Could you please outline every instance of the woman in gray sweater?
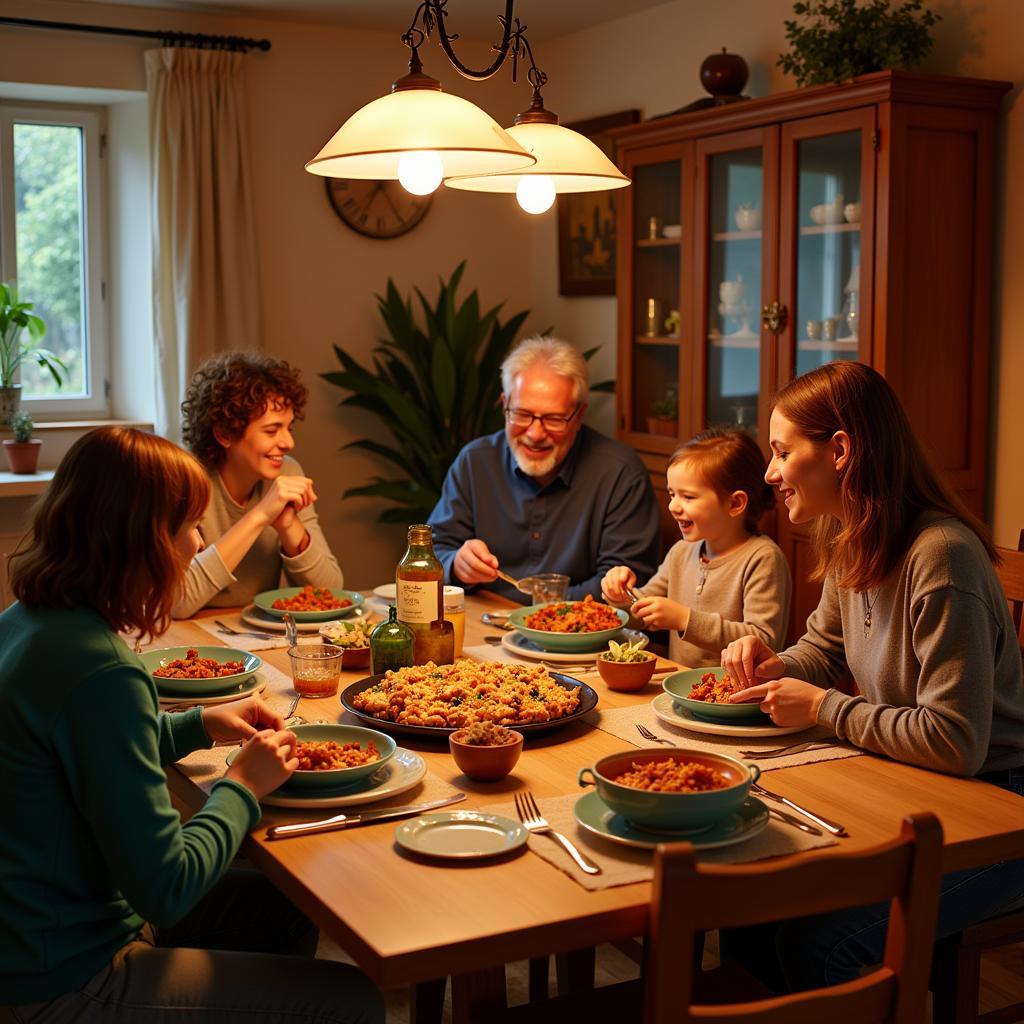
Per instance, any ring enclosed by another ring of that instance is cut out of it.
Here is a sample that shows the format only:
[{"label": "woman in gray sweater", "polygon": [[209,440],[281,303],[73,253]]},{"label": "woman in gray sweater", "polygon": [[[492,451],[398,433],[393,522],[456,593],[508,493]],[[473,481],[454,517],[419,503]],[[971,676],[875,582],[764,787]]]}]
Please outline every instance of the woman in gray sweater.
[{"label": "woman in gray sweater", "polygon": [[[765,480],[777,487],[792,523],[815,522],[816,578],[823,581],[823,595],[799,643],[777,655],[754,635],[735,640],[722,651],[722,665],[747,688],[732,696],[734,701],[756,700],[779,726],[826,725],[840,738],[872,752],[935,771],[974,777],[1024,795],[1024,679],[1016,635],[993,563],[997,555],[985,531],[930,466],[893,391],[877,371],[856,362],[836,362],[794,380],[777,395],[770,425],[772,460]],[[753,966],[773,986],[799,989],[853,979],[863,965],[880,961],[887,923],[885,907],[873,907],[755,930],[726,937],[728,950]],[[1024,905],[1024,859],[945,876],[937,934],[950,934],[975,921]],[[857,682],[858,696],[845,695],[834,688],[848,668]]]}]

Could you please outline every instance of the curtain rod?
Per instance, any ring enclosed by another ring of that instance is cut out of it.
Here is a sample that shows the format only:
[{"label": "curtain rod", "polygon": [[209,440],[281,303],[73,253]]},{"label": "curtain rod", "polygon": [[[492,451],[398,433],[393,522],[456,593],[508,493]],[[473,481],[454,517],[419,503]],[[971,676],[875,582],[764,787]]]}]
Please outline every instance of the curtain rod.
[{"label": "curtain rod", "polygon": [[171,31],[150,31],[146,30],[19,18],[0,16],[0,25],[8,25],[55,30],[85,32],[142,38],[159,39],[169,45],[195,45],[244,51],[251,49],[257,49],[265,52],[271,50],[271,42],[267,39],[255,39],[242,37]]}]

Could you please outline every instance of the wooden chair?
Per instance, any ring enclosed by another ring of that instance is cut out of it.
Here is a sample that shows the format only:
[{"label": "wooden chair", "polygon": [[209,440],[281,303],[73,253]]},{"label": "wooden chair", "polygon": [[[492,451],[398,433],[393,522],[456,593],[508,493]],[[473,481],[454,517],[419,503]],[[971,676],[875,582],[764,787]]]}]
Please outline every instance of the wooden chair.
[{"label": "wooden chair", "polygon": [[[979,1012],[979,996],[982,953],[987,950],[1024,942],[1024,911],[989,919],[944,939],[936,944],[932,974],[933,1024],[1010,1024],[1024,1020],[1024,999],[1009,1006],[984,1013]],[[1024,530],[1021,530],[1017,551],[1004,548],[998,548],[1002,561],[997,571],[1010,608],[1019,643],[1024,658]]]},{"label": "wooden chair", "polygon": [[[514,1008],[489,1016],[487,1024],[564,1024],[568,1021],[623,1022],[643,1020],[645,1024],[693,1024],[712,1021],[758,1024],[869,1024],[921,1024],[925,1013],[929,966],[937,912],[941,869],[942,828],[934,814],[922,813],[905,818],[899,838],[865,853],[815,852],[796,864],[782,865],[770,861],[737,866],[701,865],[689,843],[658,846],[643,978]],[[891,899],[890,921],[883,965],[862,977],[836,986],[753,1001],[694,1005],[694,935],[717,927],[737,927],[880,902]]]}]

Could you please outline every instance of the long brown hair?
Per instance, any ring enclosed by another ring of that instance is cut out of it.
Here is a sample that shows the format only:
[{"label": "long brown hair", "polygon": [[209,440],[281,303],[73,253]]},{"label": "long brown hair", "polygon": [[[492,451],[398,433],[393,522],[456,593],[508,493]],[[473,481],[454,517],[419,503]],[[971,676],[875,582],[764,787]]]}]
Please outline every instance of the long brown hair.
[{"label": "long brown hair", "polygon": [[78,440],[60,462],[47,493],[36,509],[29,544],[10,557],[12,588],[19,600],[29,608],[71,608],[86,605],[96,610],[115,632],[134,631],[149,638],[166,630],[185,570],[173,541],[183,527],[199,520],[208,503],[211,489],[208,476],[196,459],[165,439],[132,428],[106,427],[91,431]]},{"label": "long brown hair", "polygon": [[877,371],[859,362],[843,361],[826,364],[788,383],[774,398],[773,406],[815,444],[825,444],[839,431],[845,431],[851,439],[850,456],[839,482],[843,520],[821,515],[814,525],[814,547],[817,563],[811,579],[822,580],[831,572],[836,572],[838,585],[863,592],[878,584],[896,566],[910,544],[915,523],[922,512],[937,511],[960,520],[976,534],[994,563],[998,557],[985,527],[941,479],[915,437],[904,410],[891,386]]},{"label": "long brown hair", "polygon": [[743,431],[715,427],[699,433],[676,450],[669,460],[668,466],[684,461],[690,462],[704,481],[723,498],[738,490],[746,493],[748,501],[744,516],[744,526],[749,533],[757,534],[760,517],[775,504],[774,489],[765,482],[766,462],[762,451],[750,435]]}]

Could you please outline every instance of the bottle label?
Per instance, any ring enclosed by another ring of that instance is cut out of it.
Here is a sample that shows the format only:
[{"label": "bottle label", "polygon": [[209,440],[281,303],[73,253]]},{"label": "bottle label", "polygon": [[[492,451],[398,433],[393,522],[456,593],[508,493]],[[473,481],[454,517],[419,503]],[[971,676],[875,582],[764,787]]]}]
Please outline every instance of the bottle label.
[{"label": "bottle label", "polygon": [[400,621],[407,623],[430,623],[438,619],[439,592],[441,585],[438,581],[424,581],[420,582],[397,580],[397,614]]}]

